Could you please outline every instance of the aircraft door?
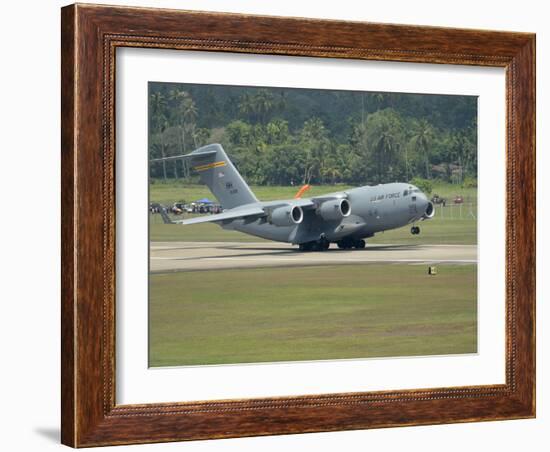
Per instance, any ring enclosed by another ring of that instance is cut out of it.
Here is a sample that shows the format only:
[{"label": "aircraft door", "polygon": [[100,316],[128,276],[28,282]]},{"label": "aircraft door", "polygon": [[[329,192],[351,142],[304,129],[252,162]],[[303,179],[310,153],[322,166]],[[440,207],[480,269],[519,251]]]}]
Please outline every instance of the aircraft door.
[{"label": "aircraft door", "polygon": [[409,209],[409,214],[413,215],[417,214],[417,202],[416,204],[417,198],[416,193],[413,191],[410,198]]}]

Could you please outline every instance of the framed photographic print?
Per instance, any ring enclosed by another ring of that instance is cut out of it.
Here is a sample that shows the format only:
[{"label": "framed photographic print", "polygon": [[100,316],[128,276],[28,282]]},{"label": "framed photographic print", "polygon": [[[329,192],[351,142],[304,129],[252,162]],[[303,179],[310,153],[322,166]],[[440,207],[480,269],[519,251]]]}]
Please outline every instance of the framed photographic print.
[{"label": "framed photographic print", "polygon": [[523,418],[535,416],[535,38],[533,34],[75,4],[62,8],[62,443],[78,447]]}]

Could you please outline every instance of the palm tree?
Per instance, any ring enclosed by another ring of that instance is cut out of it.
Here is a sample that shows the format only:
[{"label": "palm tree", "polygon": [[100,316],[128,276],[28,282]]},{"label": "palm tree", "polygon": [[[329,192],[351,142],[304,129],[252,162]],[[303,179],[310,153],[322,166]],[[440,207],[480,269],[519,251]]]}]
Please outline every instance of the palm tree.
[{"label": "palm tree", "polygon": [[[150,108],[153,127],[156,129],[161,142],[160,148],[162,158],[165,158],[164,131],[168,125],[168,122],[165,114],[166,100],[163,94],[157,91],[150,96]],[[166,168],[166,162],[162,160],[163,168],[163,175],[165,181],[167,179]]]},{"label": "palm tree", "polygon": [[321,177],[325,177],[325,176],[330,178],[331,184],[335,184],[336,180],[338,180],[342,175],[341,169],[338,163],[334,159],[330,159],[325,165],[322,171]]},{"label": "palm tree", "polygon": [[[176,110],[179,120],[178,120],[181,137],[180,143],[181,149],[181,153],[186,153],[186,131],[193,130],[194,128],[194,123],[197,116],[197,110],[195,102],[191,97],[188,92],[175,89],[170,91],[170,99],[176,103]],[[189,127],[189,123],[193,123],[193,127]]]},{"label": "palm tree", "polygon": [[207,141],[210,136],[210,129],[206,128],[195,128],[193,131],[193,139],[197,146],[198,147],[203,146]]},{"label": "palm tree", "polygon": [[428,180],[431,176],[429,161],[429,149],[433,135],[433,128],[424,118],[418,122],[413,135],[411,139],[411,143],[414,149],[418,154],[423,156],[424,163],[425,167],[425,176]]},{"label": "palm tree", "polygon": [[[185,129],[187,128],[193,138],[195,147],[197,147],[196,141],[194,137],[195,121],[197,114],[197,109],[195,103],[192,98],[189,97],[183,102],[182,107],[182,111],[183,125],[182,129],[184,134]],[[181,135],[184,137],[186,135]],[[184,149],[185,152],[185,146]]]},{"label": "palm tree", "polygon": [[[152,144],[151,148],[152,154],[152,156],[156,158],[160,156],[160,157],[164,158],[166,156],[166,152],[167,148],[166,144],[161,140],[161,143],[157,142]],[[167,176],[166,162],[162,161],[163,177],[166,182]]]},{"label": "palm tree", "polygon": [[[161,143],[161,153],[163,160],[166,156],[165,151],[166,147],[164,139],[164,132],[168,126],[168,122],[165,116],[161,115],[159,118],[158,123],[159,131],[159,135]],[[163,175],[165,182],[167,178],[166,165],[166,161],[164,160],[162,161],[163,167]]]},{"label": "palm tree", "polygon": [[150,97],[150,107],[152,108],[152,112],[153,116],[160,113],[163,113],[166,106],[166,100],[164,96],[161,92],[154,92]]},{"label": "palm tree", "polygon": [[451,136],[450,145],[450,155],[457,164],[459,169],[459,177],[457,181],[459,184],[463,183],[465,175],[473,173],[475,174],[475,163],[477,159],[476,150],[475,146],[468,137],[468,133],[464,131],[454,131]]},{"label": "palm tree", "polygon": [[274,108],[275,104],[273,96],[268,90],[262,89],[254,96],[252,100],[254,106],[254,110],[257,115],[258,119],[261,124],[265,124],[267,120],[268,115]]},{"label": "palm tree", "polygon": [[375,155],[378,165],[378,183],[382,183],[386,172],[387,173],[396,151],[396,144],[394,136],[387,130],[385,130],[380,135],[374,146]]},{"label": "palm tree", "polygon": [[174,89],[169,92],[169,97],[171,101],[175,103],[175,110],[178,114],[179,118],[179,129],[181,134],[180,139],[180,150],[182,154],[185,153],[185,135],[184,128],[183,107],[185,103],[189,97],[189,94],[185,91],[177,89]]},{"label": "palm tree", "polygon": [[185,121],[189,121],[193,122],[196,118],[198,113],[197,110],[196,105],[192,98],[188,97],[184,103],[183,110],[183,116]]},{"label": "palm tree", "polygon": [[320,175],[322,167],[323,169],[326,153],[326,149],[330,142],[327,130],[320,118],[313,118],[305,121],[301,134],[301,140],[305,154],[305,162],[303,180],[303,184],[308,184],[314,176],[316,171]]},{"label": "palm tree", "polygon": [[372,98],[376,104],[378,110],[381,109],[386,99],[386,97],[384,94],[380,93],[373,93],[372,96]]},{"label": "palm tree", "polygon": [[251,119],[255,113],[255,106],[251,96],[247,93],[246,93],[241,96],[239,103],[239,112],[248,119]]},{"label": "palm tree", "polygon": [[366,120],[358,123],[354,126],[353,133],[354,143],[357,147],[361,155],[366,158],[368,150],[368,143],[367,124]]},{"label": "palm tree", "polygon": [[275,102],[276,104],[275,108],[280,112],[284,112],[286,108],[287,104],[287,97],[286,92],[283,90],[280,92],[278,100]]}]

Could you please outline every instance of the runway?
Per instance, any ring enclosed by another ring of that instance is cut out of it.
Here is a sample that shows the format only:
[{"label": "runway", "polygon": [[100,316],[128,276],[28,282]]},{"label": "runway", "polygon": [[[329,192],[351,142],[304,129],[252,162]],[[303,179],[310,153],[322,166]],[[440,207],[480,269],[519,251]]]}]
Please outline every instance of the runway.
[{"label": "runway", "polygon": [[473,264],[477,262],[477,245],[398,245],[386,244],[368,245],[364,250],[340,250],[333,244],[329,250],[320,252],[299,252],[297,248],[285,243],[269,242],[152,242],[150,246],[150,271],[156,273],[174,271],[189,271],[263,267],[306,266],[341,264],[396,263],[408,264],[439,263]]}]

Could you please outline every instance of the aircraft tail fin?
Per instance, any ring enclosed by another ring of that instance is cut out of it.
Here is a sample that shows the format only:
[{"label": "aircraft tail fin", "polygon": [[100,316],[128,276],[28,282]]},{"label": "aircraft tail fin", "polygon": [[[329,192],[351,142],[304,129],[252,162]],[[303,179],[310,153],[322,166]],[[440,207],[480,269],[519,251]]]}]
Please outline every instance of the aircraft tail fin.
[{"label": "aircraft tail fin", "polygon": [[185,159],[192,168],[199,173],[201,182],[207,185],[213,194],[224,209],[231,209],[243,205],[258,202],[256,197],[230,160],[220,144],[210,144],[195,150],[189,154],[184,155],[152,160],[153,161],[172,160],[180,158]]}]

